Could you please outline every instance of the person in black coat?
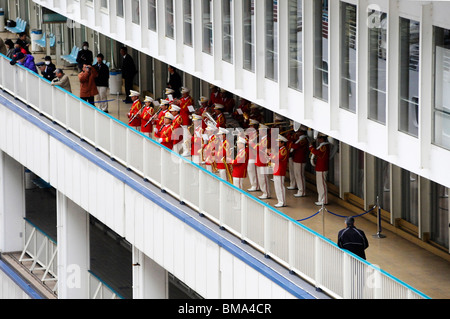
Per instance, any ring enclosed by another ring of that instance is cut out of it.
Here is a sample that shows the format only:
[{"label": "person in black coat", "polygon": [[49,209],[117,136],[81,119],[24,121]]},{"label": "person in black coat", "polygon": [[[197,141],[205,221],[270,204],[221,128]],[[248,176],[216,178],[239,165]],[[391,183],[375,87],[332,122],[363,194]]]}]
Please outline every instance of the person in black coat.
[{"label": "person in black coat", "polygon": [[121,72],[122,70],[122,78],[124,79],[125,83],[125,87],[126,99],[123,101],[126,103],[132,103],[132,101],[130,97],[130,92],[133,88],[133,81],[137,71],[133,58],[129,55],[126,47],[122,47],[120,50],[120,53],[123,58],[122,61]]},{"label": "person in black coat", "polygon": [[169,77],[167,85],[167,87],[172,89],[176,92],[173,93],[173,97],[176,98],[180,98],[181,96],[182,81],[181,77],[176,71],[174,67],[170,66],[168,68],[169,73]]},{"label": "person in black coat", "polygon": [[110,73],[109,68],[104,62],[104,56],[101,52],[97,56],[97,62],[94,66],[98,73],[98,75],[95,80],[98,92],[98,98],[100,102],[97,103],[97,107],[108,114],[108,102],[106,102],[108,97],[107,92],[109,85],[109,81]]},{"label": "person in black coat", "polygon": [[56,68],[54,68],[50,65],[46,65],[45,62],[40,62],[35,65],[39,68],[42,76],[43,77],[49,81],[51,82],[56,76],[55,73]]},{"label": "person in black coat", "polygon": [[338,236],[338,241],[337,243],[340,248],[348,250],[354,254],[365,260],[366,259],[365,250],[368,248],[369,244],[364,231],[357,229],[354,225],[354,217],[347,217],[345,221],[346,228],[339,231]]},{"label": "person in black coat", "polygon": [[88,42],[83,42],[83,46],[81,50],[78,52],[77,56],[76,61],[78,64],[78,68],[80,72],[83,70],[83,65],[92,65],[93,61],[93,55],[92,51],[89,50],[89,46]]}]

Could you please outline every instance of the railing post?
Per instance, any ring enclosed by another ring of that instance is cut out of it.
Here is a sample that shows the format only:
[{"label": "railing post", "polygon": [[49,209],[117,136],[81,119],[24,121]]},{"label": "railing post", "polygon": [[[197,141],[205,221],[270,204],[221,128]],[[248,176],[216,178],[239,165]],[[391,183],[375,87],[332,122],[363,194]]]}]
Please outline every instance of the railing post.
[{"label": "railing post", "polygon": [[315,278],[315,287],[316,291],[321,291],[321,288],[320,288],[322,280],[322,254],[321,241],[320,237],[316,236],[315,239],[314,253],[315,267],[314,280]]},{"label": "railing post", "polygon": [[373,235],[374,238],[385,238],[386,236],[382,234],[381,233],[382,229],[381,228],[381,209],[379,203],[379,198],[378,195],[376,200],[377,216],[377,234]]}]

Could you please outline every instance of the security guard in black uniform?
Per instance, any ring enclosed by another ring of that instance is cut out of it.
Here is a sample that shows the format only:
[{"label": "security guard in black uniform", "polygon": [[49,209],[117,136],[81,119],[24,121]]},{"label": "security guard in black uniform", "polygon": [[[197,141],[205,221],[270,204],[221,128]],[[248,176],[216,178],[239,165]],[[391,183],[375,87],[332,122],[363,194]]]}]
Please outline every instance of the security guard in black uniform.
[{"label": "security guard in black uniform", "polygon": [[338,241],[337,243],[340,248],[348,250],[354,254],[365,260],[366,259],[365,250],[368,248],[369,244],[364,232],[358,229],[354,225],[354,217],[347,217],[345,221],[347,227],[339,231],[338,236]]}]

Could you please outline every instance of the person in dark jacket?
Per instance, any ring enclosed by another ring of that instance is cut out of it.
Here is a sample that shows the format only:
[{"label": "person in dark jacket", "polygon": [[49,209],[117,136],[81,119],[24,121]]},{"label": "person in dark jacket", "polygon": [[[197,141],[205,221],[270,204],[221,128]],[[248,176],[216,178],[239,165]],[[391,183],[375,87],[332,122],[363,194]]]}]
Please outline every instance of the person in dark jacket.
[{"label": "person in dark jacket", "polygon": [[130,97],[130,92],[133,88],[133,81],[137,71],[133,58],[128,54],[128,51],[126,47],[122,47],[120,50],[120,53],[123,58],[122,61],[121,69],[122,73],[122,77],[124,80],[125,84],[125,88],[126,98],[124,101],[125,103],[129,104],[133,103]]},{"label": "person in dark jacket", "polygon": [[20,34],[19,32],[19,37],[16,42],[26,51],[26,54],[31,54],[30,47],[31,41],[28,37],[25,32],[21,32]]},{"label": "person in dark jacket", "polygon": [[354,217],[347,217],[345,221],[346,228],[339,231],[338,236],[338,241],[337,243],[340,248],[345,249],[365,260],[366,259],[365,250],[368,248],[369,244],[365,234],[362,230],[357,229],[354,225]]},{"label": "person in dark jacket", "polygon": [[78,64],[78,68],[81,73],[83,70],[83,66],[86,65],[92,65],[93,63],[93,55],[92,51],[89,50],[89,46],[88,42],[83,42],[83,44],[82,49],[78,52],[77,56],[76,61]]},{"label": "person in dark jacket", "polygon": [[12,59],[15,53],[15,49],[13,41],[10,39],[8,39],[4,42],[7,49],[7,51],[5,55],[9,58]]},{"label": "person in dark jacket", "polygon": [[96,80],[95,80],[98,92],[98,100],[101,103],[96,103],[97,107],[104,112],[108,113],[108,102],[106,102],[108,97],[107,92],[109,85],[109,80],[110,74],[108,66],[104,62],[104,57],[102,53],[97,54],[97,62],[94,66],[98,73]]},{"label": "person in dark jacket", "polygon": [[40,62],[35,65],[39,68],[42,76],[43,77],[51,82],[56,76],[54,72],[55,72],[55,68],[54,68],[50,65],[46,65],[45,62]]},{"label": "person in dark jacket", "polygon": [[173,97],[177,99],[181,97],[182,80],[180,75],[176,72],[176,70],[173,66],[169,66],[168,68],[169,76],[167,87],[172,89],[174,90]]},{"label": "person in dark jacket", "polygon": [[35,64],[34,57],[31,55],[24,54],[21,52],[17,52],[14,56],[14,57],[10,62],[11,65],[15,65],[17,63],[23,66],[36,73],[38,73],[38,71]]}]

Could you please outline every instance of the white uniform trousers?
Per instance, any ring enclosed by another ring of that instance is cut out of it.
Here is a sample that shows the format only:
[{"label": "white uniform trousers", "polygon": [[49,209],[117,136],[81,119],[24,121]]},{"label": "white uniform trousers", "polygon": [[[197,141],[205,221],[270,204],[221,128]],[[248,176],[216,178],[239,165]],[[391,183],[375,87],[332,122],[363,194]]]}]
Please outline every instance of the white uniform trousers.
[{"label": "white uniform trousers", "polygon": [[191,136],[187,125],[184,125],[182,126],[183,130],[183,141],[182,143],[183,151],[182,155],[185,156],[189,156],[191,153]]},{"label": "white uniform trousers", "polygon": [[305,173],[306,163],[297,163],[293,163],[294,168],[296,184],[298,189],[298,191],[296,195],[301,196],[306,196],[306,188]]},{"label": "white uniform trousers", "polygon": [[173,145],[173,149],[172,149],[175,153],[180,154],[181,154],[181,153],[183,149],[183,142],[179,142],[179,143]]},{"label": "white uniform trousers", "polygon": [[233,185],[241,189],[243,188],[243,178],[241,178],[233,177]]},{"label": "white uniform trousers", "polygon": [[274,186],[278,202],[276,205],[282,206],[286,206],[285,186],[284,183],[285,177],[283,176],[279,176],[275,175],[273,176],[274,182]]},{"label": "white uniform trousers", "polygon": [[[108,87],[102,86],[97,86],[98,94],[98,101],[106,101],[108,97],[107,93]],[[105,112],[106,111],[108,111],[108,102],[103,102],[99,103],[96,103],[96,106],[101,110]]]},{"label": "white uniform trousers", "polygon": [[192,155],[191,157],[191,161],[196,164],[199,165],[200,163],[200,156],[198,155]]},{"label": "white uniform trousers", "polygon": [[269,176],[267,171],[268,167],[257,167],[257,177],[259,185],[259,187],[262,193],[262,197],[269,197],[271,196],[270,192],[269,181]]},{"label": "white uniform trousers", "polygon": [[225,180],[226,181],[228,181],[226,169],[218,169],[219,177]]},{"label": "white uniform trousers", "polygon": [[326,205],[327,203],[328,205],[327,188],[327,184],[326,182],[328,171],[316,171],[316,183],[318,195],[318,203]]},{"label": "white uniform trousers", "polygon": [[252,190],[259,190],[258,180],[257,176],[257,172],[254,160],[249,160],[247,168],[247,171],[250,183],[251,189]]},{"label": "white uniform trousers", "polygon": [[289,157],[288,164],[289,171],[289,175],[290,183],[289,188],[296,188],[297,184],[296,186],[295,169],[293,159],[292,157]]},{"label": "white uniform trousers", "polygon": [[210,165],[205,165],[206,170],[209,172],[213,173],[212,168],[212,166]]}]

